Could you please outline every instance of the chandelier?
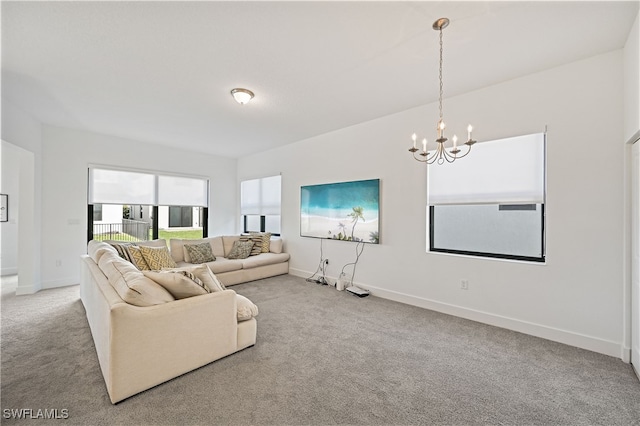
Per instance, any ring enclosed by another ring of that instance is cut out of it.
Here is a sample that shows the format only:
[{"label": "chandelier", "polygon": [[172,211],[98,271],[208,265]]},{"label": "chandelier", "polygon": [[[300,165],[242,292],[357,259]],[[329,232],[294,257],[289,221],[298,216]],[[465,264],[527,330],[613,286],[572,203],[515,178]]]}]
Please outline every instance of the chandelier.
[{"label": "chandelier", "polygon": [[447,27],[450,22],[448,18],[441,18],[433,23],[433,29],[439,32],[440,49],[439,54],[439,119],[436,127],[437,133],[436,146],[435,150],[427,151],[427,139],[423,137],[422,144],[422,151],[417,146],[417,136],[414,132],[412,136],[413,145],[409,150],[413,155],[414,159],[421,162],[429,164],[436,162],[439,164],[446,162],[451,163],[458,159],[462,158],[469,154],[472,145],[476,143],[472,138],[472,127],[470,124],[467,129],[467,141],[463,143],[467,146],[465,154],[459,155],[462,151],[458,146],[457,136],[453,134],[452,141],[452,148],[448,151],[444,144],[448,140],[444,134],[446,126],[443,120],[443,110],[442,106],[443,86],[442,70],[443,56],[443,29]]}]

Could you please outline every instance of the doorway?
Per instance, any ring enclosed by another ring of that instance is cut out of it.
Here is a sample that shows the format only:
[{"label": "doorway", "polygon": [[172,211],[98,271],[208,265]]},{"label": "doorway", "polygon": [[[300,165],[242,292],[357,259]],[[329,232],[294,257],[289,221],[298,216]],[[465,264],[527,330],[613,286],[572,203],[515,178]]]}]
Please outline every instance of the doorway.
[{"label": "doorway", "polygon": [[640,141],[637,139],[632,148],[632,178],[631,189],[632,193],[631,200],[631,258],[632,256],[631,265],[632,269],[631,276],[631,362],[636,373],[640,379]]}]

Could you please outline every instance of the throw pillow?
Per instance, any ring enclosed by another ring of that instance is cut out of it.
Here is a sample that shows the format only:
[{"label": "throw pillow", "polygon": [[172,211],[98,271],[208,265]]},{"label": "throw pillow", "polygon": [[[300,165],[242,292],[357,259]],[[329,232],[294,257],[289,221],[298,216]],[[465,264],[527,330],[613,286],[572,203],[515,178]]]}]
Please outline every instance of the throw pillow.
[{"label": "throw pillow", "polygon": [[126,242],[110,242],[112,243],[108,243],[115,248],[119,256],[124,259],[128,261],[131,261],[128,250],[126,249],[130,246],[134,244]]},{"label": "throw pillow", "polygon": [[166,303],[175,300],[173,296],[166,290],[152,280],[144,276],[142,272],[129,262],[122,259],[115,253],[106,253],[99,259],[99,267],[107,277],[109,282],[124,302],[137,306],[151,306]]},{"label": "throw pillow", "polygon": [[217,260],[213,254],[211,246],[208,242],[198,244],[184,245],[185,257],[185,261],[196,264],[200,264]]},{"label": "throw pillow", "polygon": [[251,253],[252,249],[254,245],[253,241],[241,241],[239,240],[234,242],[231,250],[227,258],[230,259],[245,259],[249,257]]},{"label": "throw pillow", "polygon": [[206,294],[210,292],[204,285],[202,281],[196,277],[193,273],[182,270],[166,270],[162,271],[143,271],[144,276],[149,278],[159,284],[164,288],[176,299],[181,299],[194,296]]},{"label": "throw pillow", "polygon": [[134,245],[126,247],[126,251],[128,252],[130,260],[139,270],[149,270],[151,269],[145,259],[141,252],[139,247]]},{"label": "throw pillow", "polygon": [[246,297],[236,294],[237,314],[237,321],[245,321],[250,319],[258,315],[258,307]]},{"label": "throw pillow", "polygon": [[250,234],[245,234],[241,235],[239,240],[242,241],[249,241],[253,243],[252,249],[250,255],[251,256],[259,255],[261,253],[262,245],[262,238],[263,237]]},{"label": "throw pillow", "polygon": [[151,270],[160,270],[164,268],[174,268],[177,266],[170,254],[166,246],[162,247],[157,247],[139,246],[141,252],[144,258]]},{"label": "throw pillow", "polygon": [[214,292],[226,290],[226,287],[222,284],[211,270],[208,265],[204,264],[200,264],[196,266],[188,266],[171,269],[169,270],[178,271],[187,271],[193,273],[197,278],[201,280],[204,285],[210,292]]},{"label": "throw pillow", "polygon": [[262,253],[266,253],[270,252],[270,242],[272,234],[267,232],[263,233],[258,233],[252,232],[251,234],[260,236],[261,238],[261,251]]}]

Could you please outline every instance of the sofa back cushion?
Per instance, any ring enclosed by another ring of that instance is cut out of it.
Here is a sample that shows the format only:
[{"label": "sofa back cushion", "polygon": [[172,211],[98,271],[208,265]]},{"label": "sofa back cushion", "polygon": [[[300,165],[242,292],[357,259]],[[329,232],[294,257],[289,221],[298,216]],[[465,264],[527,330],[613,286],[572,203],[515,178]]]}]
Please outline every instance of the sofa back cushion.
[{"label": "sofa back cushion", "polygon": [[124,302],[137,306],[151,306],[166,303],[176,299],[165,289],[147,277],[131,263],[119,257],[117,253],[109,252],[105,252],[100,258],[98,264],[100,268],[107,278],[111,285],[122,299]]},{"label": "sofa back cushion", "polygon": [[170,239],[169,244],[172,258],[176,263],[184,261],[186,262],[190,262],[189,258],[185,256],[184,245],[193,245],[208,242],[211,246],[212,252],[215,257],[224,257],[225,253],[223,245],[222,237],[207,237],[209,238],[195,239]]},{"label": "sofa back cushion", "polygon": [[224,257],[228,257],[229,254],[232,250],[234,243],[240,239],[240,235],[234,235],[232,236],[222,236],[223,247],[224,251]]},{"label": "sofa back cushion", "polygon": [[203,281],[198,278],[191,272],[183,270],[165,270],[163,271],[143,271],[144,276],[149,278],[160,285],[170,293],[176,299],[181,299],[210,293],[209,289],[204,286]]},{"label": "sofa back cushion", "polygon": [[98,263],[100,258],[104,254],[109,252],[117,254],[116,249],[111,245],[104,242],[95,240],[91,240],[88,244],[87,251],[88,254],[94,262]]},{"label": "sofa back cushion", "polygon": [[273,236],[270,240],[269,251],[272,253],[279,254],[283,252],[283,240],[280,238],[273,238]]}]

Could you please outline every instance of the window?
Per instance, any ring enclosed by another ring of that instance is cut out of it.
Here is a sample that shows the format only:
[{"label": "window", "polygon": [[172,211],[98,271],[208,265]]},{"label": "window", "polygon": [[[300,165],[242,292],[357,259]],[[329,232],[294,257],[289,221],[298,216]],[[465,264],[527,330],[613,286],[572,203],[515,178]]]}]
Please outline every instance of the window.
[{"label": "window", "polygon": [[[89,169],[88,195],[89,228],[88,239],[102,239],[143,240],[159,238],[201,238],[207,236],[208,198],[208,180],[204,178],[166,175],[147,172],[93,167]],[[105,212],[118,212],[115,215]],[[180,230],[171,230],[177,226]],[[95,224],[101,219],[103,223]]]},{"label": "window", "polygon": [[429,251],[508,259],[544,262],[545,258],[545,203],[545,135],[541,133],[476,144],[468,157],[451,164],[429,166],[428,183],[429,212],[428,216],[429,242]]},{"label": "window", "polygon": [[281,175],[257,179],[241,181],[241,217],[243,225],[243,232],[249,232],[253,231],[262,232],[269,232],[275,235],[280,235],[281,195]]},{"label": "window", "polygon": [[102,204],[94,204],[93,207],[93,220],[96,221],[102,221]]}]

